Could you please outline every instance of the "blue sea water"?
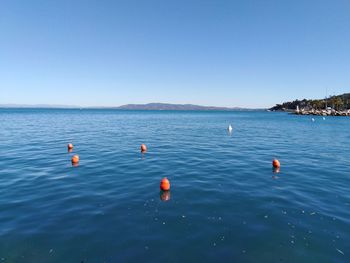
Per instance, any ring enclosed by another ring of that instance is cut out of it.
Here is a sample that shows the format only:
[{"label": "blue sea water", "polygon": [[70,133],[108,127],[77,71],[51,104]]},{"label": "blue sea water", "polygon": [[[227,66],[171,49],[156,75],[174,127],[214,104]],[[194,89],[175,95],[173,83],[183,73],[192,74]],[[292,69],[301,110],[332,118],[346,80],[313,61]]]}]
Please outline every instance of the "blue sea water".
[{"label": "blue sea water", "polygon": [[[350,262],[350,119],[345,117],[315,117],[315,122],[311,122],[311,117],[269,112],[198,112],[28,109],[0,109],[0,262],[318,262]],[[159,184],[162,177],[167,177],[172,185],[169,193],[160,193]],[[281,163],[280,173],[272,173],[271,160],[277,157]],[[80,154],[79,166],[73,167],[70,161],[73,154]],[[148,152],[141,155],[139,148],[141,143],[148,145]],[[72,153],[66,152],[69,141],[75,145]],[[231,135],[227,133],[229,123],[234,127]]]}]

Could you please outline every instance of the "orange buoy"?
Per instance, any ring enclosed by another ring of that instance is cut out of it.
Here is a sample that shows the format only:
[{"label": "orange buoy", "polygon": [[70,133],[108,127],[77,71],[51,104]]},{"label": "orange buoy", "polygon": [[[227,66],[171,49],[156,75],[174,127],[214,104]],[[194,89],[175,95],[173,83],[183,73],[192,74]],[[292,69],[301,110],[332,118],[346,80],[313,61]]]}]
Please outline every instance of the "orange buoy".
[{"label": "orange buoy", "polygon": [[168,191],[170,188],[170,184],[169,180],[165,177],[161,180],[160,187],[160,189],[164,191]]},{"label": "orange buoy", "polygon": [[73,145],[74,144],[70,143],[67,145],[68,151],[72,151],[73,147]]},{"label": "orange buoy", "polygon": [[273,167],[276,168],[280,168],[280,162],[276,159],[274,159],[272,163]]},{"label": "orange buoy", "polygon": [[147,151],[147,146],[145,144],[141,144],[141,147],[140,148],[142,153],[148,152]]},{"label": "orange buoy", "polygon": [[78,155],[74,155],[71,160],[72,164],[78,164],[79,162],[79,156]]}]

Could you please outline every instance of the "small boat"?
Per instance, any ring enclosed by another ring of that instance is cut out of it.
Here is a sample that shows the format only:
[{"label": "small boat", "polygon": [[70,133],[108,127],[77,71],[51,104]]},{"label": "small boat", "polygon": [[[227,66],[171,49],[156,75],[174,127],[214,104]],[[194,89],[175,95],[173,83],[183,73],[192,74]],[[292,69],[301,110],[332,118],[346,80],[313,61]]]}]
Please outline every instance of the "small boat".
[{"label": "small boat", "polygon": [[233,129],[231,125],[229,125],[227,130],[229,130],[227,131],[231,133]]}]

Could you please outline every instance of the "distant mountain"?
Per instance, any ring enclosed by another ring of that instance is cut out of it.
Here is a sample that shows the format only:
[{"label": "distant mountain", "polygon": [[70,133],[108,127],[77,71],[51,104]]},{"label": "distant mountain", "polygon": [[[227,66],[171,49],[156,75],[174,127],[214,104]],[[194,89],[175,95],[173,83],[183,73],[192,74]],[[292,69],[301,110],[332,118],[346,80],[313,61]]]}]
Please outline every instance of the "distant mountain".
[{"label": "distant mountain", "polygon": [[189,104],[177,104],[157,103],[151,103],[147,104],[129,104],[118,107],[117,108],[117,109],[126,110],[175,110],[179,111],[183,110],[204,111],[224,111],[243,110],[247,110],[245,109],[236,107],[234,108],[222,107],[208,106],[204,106]]},{"label": "distant mountain", "polygon": [[77,109],[81,108],[88,109],[106,109],[129,110],[160,110],[191,111],[228,111],[251,110],[262,110],[260,109],[253,109],[234,107],[230,108],[230,107],[203,106],[190,104],[179,104],[157,103],[151,103],[147,104],[129,104],[120,106],[112,107],[98,107],[100,106],[92,107],[84,107],[69,105],[59,105],[39,104],[35,105],[19,104],[0,104],[0,108],[40,108],[65,109],[63,108],[70,109]]}]

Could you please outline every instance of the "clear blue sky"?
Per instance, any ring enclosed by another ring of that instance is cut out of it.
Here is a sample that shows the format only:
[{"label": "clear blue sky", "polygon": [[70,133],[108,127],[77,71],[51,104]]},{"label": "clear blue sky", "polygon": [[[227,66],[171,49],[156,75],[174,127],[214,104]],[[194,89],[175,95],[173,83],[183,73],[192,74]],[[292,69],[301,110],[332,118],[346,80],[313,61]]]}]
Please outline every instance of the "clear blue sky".
[{"label": "clear blue sky", "polygon": [[130,103],[164,102],[224,106],[265,107],[284,101],[299,98],[324,98],[327,87],[329,94],[350,92],[350,0],[243,0],[237,1],[203,0],[193,1],[189,0],[97,1],[33,0],[1,0],[0,5],[0,103],[53,104],[64,104],[88,106],[114,106]]}]

